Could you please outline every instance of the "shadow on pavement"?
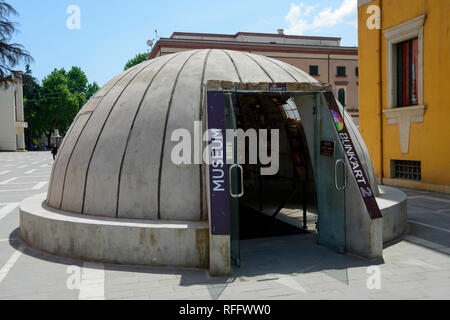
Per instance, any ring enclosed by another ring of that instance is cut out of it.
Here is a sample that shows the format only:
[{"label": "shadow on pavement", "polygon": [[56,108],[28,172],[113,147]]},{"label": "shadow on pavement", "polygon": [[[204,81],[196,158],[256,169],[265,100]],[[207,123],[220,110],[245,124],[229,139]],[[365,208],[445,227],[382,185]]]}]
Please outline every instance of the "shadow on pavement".
[{"label": "shadow on pavement", "polygon": [[[288,236],[245,240],[241,240],[241,268],[233,268],[233,276],[225,277],[210,277],[207,270],[169,268],[141,266],[120,265],[104,263],[104,270],[133,273],[176,275],[181,277],[179,286],[186,287],[197,285],[205,285],[212,299],[217,299],[230,283],[235,282],[239,277],[253,278],[257,281],[273,280],[278,277],[291,276],[316,272],[323,272],[341,282],[348,283],[347,268],[371,266],[384,263],[383,260],[373,261],[350,255],[339,254],[325,247],[315,244],[315,234],[301,234]],[[57,256],[34,249],[20,240],[19,227],[10,234],[10,245],[28,255],[37,259],[41,259],[51,262],[71,266],[69,265],[83,266],[83,261]]]}]

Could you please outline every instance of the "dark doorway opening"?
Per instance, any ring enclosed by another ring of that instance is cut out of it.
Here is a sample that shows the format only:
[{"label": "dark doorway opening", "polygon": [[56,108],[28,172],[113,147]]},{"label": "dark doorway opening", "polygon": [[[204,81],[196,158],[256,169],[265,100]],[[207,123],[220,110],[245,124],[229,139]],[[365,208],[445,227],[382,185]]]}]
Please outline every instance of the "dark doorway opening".
[{"label": "dark doorway opening", "polygon": [[297,227],[293,225],[271,217],[264,213],[246,206],[240,204],[239,209],[240,214],[239,218],[240,228],[240,239],[242,240],[262,238],[275,237],[291,235],[296,235],[310,233],[305,229]]},{"label": "dark doorway opening", "polygon": [[[313,169],[303,126],[295,103],[287,96],[277,94],[263,93],[258,94],[250,93],[241,93],[236,95],[233,104],[237,128],[246,131],[250,129],[267,129],[268,134],[267,145],[268,154],[271,154],[271,129],[279,129],[279,171],[274,175],[261,175],[261,167],[265,167],[258,160],[258,164],[250,164],[250,139],[246,138],[245,157],[245,164],[243,164],[244,184],[245,193],[239,200],[239,240],[304,234],[315,232],[317,218],[315,189]],[[257,135],[257,145],[260,146],[260,136]]]}]

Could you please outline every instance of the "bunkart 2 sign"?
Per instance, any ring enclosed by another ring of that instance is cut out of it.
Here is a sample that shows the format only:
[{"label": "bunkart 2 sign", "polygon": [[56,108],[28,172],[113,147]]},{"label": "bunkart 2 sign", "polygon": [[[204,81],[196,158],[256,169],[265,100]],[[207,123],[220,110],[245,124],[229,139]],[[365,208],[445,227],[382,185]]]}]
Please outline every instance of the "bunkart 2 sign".
[{"label": "bunkart 2 sign", "polygon": [[383,218],[381,212],[376,201],[375,196],[363,168],[362,164],[356,151],[352,140],[345,123],[341,115],[335,99],[331,92],[325,92],[325,97],[332,117],[341,143],[344,149],[347,159],[350,164],[353,175],[356,180],[359,190],[369,214],[372,220],[373,219]]}]

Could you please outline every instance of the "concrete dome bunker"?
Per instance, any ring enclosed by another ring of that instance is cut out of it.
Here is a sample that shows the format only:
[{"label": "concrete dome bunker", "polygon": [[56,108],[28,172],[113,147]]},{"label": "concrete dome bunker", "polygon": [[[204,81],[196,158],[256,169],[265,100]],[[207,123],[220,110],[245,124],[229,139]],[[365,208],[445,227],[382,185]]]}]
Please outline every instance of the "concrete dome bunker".
[{"label": "concrete dome bunker", "polygon": [[[194,121],[207,122],[206,101],[207,89],[250,88],[252,84],[267,85],[271,83],[289,84],[303,90],[319,92],[329,89],[302,71],[286,63],[259,55],[227,50],[206,49],[181,52],[146,61],[118,75],[98,91],[78,113],[65,138],[54,165],[46,199],[43,195],[27,199],[21,206],[21,237],[29,245],[53,254],[87,260],[126,264],[205,268],[209,268],[212,274],[226,274],[230,272],[229,236],[211,234],[210,226],[207,172],[205,165],[176,165],[172,163],[170,155],[173,144],[169,133],[178,128],[193,130]],[[361,200],[356,197],[347,198],[347,250],[370,258],[382,256],[382,242],[396,237],[403,232],[406,221],[405,196],[396,190],[390,188],[382,190],[377,200],[385,218],[374,220],[369,219]],[[343,111],[349,130],[374,192],[378,195],[378,189],[368,153],[360,134],[348,115]],[[348,187],[357,190],[357,185],[350,179]],[[383,195],[396,201],[383,201]],[[312,102],[304,101],[310,108]]]}]

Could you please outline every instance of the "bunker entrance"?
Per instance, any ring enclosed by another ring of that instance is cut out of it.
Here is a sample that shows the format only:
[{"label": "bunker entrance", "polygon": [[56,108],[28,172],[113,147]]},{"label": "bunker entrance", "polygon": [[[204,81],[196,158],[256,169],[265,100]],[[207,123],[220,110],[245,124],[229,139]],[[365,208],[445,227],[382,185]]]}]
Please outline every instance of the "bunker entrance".
[{"label": "bunker entrance", "polygon": [[[314,178],[313,169],[302,122],[294,101],[287,96],[263,94],[238,94],[234,99],[233,106],[237,130],[238,128],[245,139],[245,150],[238,150],[244,145],[237,142],[237,149],[238,163],[242,163],[243,171],[236,174],[243,174],[244,195],[238,200],[239,211],[239,232],[237,236],[240,240],[302,234],[315,230],[316,215]],[[266,155],[271,164],[263,164],[263,159]],[[265,174],[263,168],[272,168],[270,174]],[[251,152],[259,156],[252,158]],[[267,139],[263,136],[267,131]],[[278,143],[278,147],[274,146],[273,143]]]},{"label": "bunker entrance", "polygon": [[[229,237],[231,263],[240,266],[240,240],[310,233],[317,231],[316,237],[318,244],[327,246],[339,252],[344,252],[346,248],[346,221],[345,192],[347,184],[345,154],[337,133],[344,125],[341,111],[331,110],[327,99],[332,93],[319,91],[262,91],[240,90],[218,91],[210,90],[208,94],[208,105],[207,112],[208,126],[212,131],[211,146],[213,162],[209,167],[209,188],[210,219],[212,239],[220,242]],[[226,130],[226,145],[218,132]],[[226,169],[229,173],[224,179]]]},{"label": "bunker entrance", "polygon": [[[323,133],[322,122],[322,113],[326,114],[323,119],[330,120],[329,114],[323,112],[326,106],[320,103],[320,93],[305,94],[258,92],[248,93],[227,93],[225,99],[225,104],[227,128],[236,130],[233,148],[226,148],[233,151],[233,164],[230,168],[229,182],[230,186],[230,254],[233,264],[240,266],[240,240],[305,234],[315,232],[319,221],[317,206],[317,191],[321,192],[324,201],[330,185],[317,189],[316,178],[323,180],[322,175],[315,176],[314,167],[331,176],[334,166],[324,165],[319,162],[313,163],[313,159],[317,161],[318,143]],[[343,197],[337,195],[337,207],[327,214],[335,214],[343,204]],[[324,228],[326,234],[335,232]],[[257,147],[257,160],[253,153]],[[333,238],[331,245],[334,246],[336,242]],[[331,158],[336,155],[333,150]],[[331,220],[324,223],[330,225]],[[332,129],[333,122],[329,120]]]}]

